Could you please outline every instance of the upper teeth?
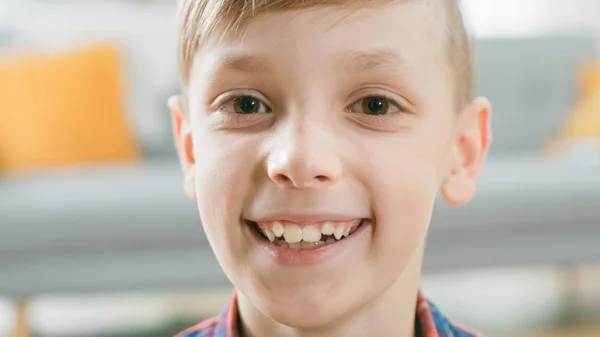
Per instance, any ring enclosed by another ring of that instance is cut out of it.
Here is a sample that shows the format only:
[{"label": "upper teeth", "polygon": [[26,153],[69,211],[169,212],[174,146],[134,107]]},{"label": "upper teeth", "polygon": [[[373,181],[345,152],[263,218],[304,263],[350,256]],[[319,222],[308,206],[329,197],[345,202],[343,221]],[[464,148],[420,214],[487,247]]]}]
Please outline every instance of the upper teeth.
[{"label": "upper teeth", "polygon": [[303,231],[298,225],[292,224],[291,225],[285,226],[283,235],[285,240],[289,243],[297,243],[303,240]]},{"label": "upper teeth", "polygon": [[334,224],[330,222],[325,222],[327,223],[324,223],[321,229],[322,234],[329,235],[333,234],[335,230],[335,228]]},{"label": "upper teeth", "polygon": [[280,237],[282,236],[284,232],[284,228],[282,224],[279,222],[274,222],[272,225],[272,229],[274,234],[276,237]]},{"label": "upper teeth", "polygon": [[342,236],[345,231],[346,230],[342,227],[337,227],[335,230],[334,235],[337,240],[340,240]]},{"label": "upper teeth", "polygon": [[302,242],[309,243],[318,243],[321,239],[321,235],[333,235],[338,240],[349,235],[351,231],[360,224],[360,220],[354,220],[342,222],[326,222],[302,226],[297,223],[276,221],[270,222],[261,222],[257,225],[272,243],[277,238],[282,238],[288,243],[293,244]]}]

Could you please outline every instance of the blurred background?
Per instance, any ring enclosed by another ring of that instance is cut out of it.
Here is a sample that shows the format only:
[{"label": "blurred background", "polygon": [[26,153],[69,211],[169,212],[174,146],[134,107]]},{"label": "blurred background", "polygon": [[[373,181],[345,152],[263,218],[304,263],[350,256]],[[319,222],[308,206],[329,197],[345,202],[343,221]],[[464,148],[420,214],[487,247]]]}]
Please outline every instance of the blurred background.
[{"label": "blurred background", "polygon": [[[184,197],[165,104],[167,98],[179,90],[175,53],[175,0],[0,0],[0,336],[167,336],[220,311],[230,295],[230,286],[214,259],[202,231],[194,204]],[[494,106],[494,144],[480,181],[477,197],[467,208],[452,209],[440,201],[436,207],[425,260],[423,289],[451,318],[495,336],[518,337],[548,336],[599,337],[600,329],[600,0],[463,0],[464,10],[478,46],[479,93],[488,96]]]}]

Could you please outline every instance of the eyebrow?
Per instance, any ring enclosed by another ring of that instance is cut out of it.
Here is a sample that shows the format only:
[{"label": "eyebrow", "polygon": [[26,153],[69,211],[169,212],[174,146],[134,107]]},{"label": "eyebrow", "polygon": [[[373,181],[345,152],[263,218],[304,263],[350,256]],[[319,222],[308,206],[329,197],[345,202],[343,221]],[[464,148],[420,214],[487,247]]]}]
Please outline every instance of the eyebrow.
[{"label": "eyebrow", "polygon": [[339,68],[339,70],[346,72],[366,72],[381,68],[386,68],[397,67],[406,64],[405,58],[401,55],[390,50],[385,50],[378,50],[366,52],[363,51],[351,52],[345,54],[335,63]]},{"label": "eyebrow", "polygon": [[[333,63],[338,70],[342,72],[356,73],[367,72],[380,68],[388,68],[397,67],[400,65],[406,64],[405,59],[402,55],[390,50],[381,49],[372,51],[356,51],[344,53],[341,57],[335,59]],[[238,71],[250,73],[261,73],[274,71],[274,64],[263,55],[257,54],[231,54],[225,56],[220,60],[218,68],[224,70]]]},{"label": "eyebrow", "polygon": [[272,62],[268,61],[267,58],[260,55],[252,54],[243,54],[239,55],[233,54],[235,55],[226,55],[220,62],[219,68],[226,70],[240,71],[245,72],[252,73],[269,72],[273,71],[274,67]]}]

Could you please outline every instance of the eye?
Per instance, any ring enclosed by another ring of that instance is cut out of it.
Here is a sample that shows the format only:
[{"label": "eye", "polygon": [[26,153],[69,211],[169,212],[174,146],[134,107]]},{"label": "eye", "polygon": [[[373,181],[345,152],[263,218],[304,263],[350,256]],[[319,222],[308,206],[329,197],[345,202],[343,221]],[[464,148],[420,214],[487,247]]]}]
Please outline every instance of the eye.
[{"label": "eye", "polygon": [[221,130],[227,130],[242,129],[269,125],[270,122],[274,120],[275,114],[271,113],[273,111],[268,104],[268,99],[261,93],[255,90],[238,90],[224,93],[219,96],[211,103],[209,103],[208,110],[209,123],[216,129]]},{"label": "eye", "polygon": [[271,110],[260,100],[251,96],[238,96],[240,97],[235,97],[228,102],[223,105],[222,109],[226,110],[227,105],[232,104],[232,110],[237,114],[246,114],[267,113]]},{"label": "eye", "polygon": [[386,115],[395,113],[403,111],[402,107],[395,101],[384,96],[368,96],[362,98],[350,105],[348,109],[350,112],[367,114],[368,115]]}]

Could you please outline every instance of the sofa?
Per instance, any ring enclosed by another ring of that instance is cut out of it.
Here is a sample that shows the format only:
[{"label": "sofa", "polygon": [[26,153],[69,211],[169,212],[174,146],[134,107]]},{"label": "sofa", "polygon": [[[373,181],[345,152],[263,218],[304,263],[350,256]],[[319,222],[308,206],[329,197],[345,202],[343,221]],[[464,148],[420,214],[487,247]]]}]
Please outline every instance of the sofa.
[{"label": "sofa", "polygon": [[[596,54],[595,40],[582,36],[549,36],[523,39],[496,38],[478,40],[478,92],[489,97],[494,107],[493,118],[494,144],[481,176],[476,197],[471,204],[462,208],[449,207],[440,199],[435,208],[425,256],[425,272],[501,266],[567,266],[600,261],[600,167],[598,154],[582,145],[560,155],[545,156],[541,149],[554,137],[576,98],[578,67]],[[137,164],[114,164],[68,167],[19,176],[0,176],[0,293],[20,299],[47,293],[76,293],[139,290],[215,289],[229,286],[204,236],[195,205],[183,195],[182,177],[168,137],[163,136],[146,143],[144,160]],[[140,93],[164,112],[159,123],[167,123],[167,114],[159,100],[168,96],[169,91]],[[132,85],[151,90],[142,84],[149,79],[140,78]],[[172,76],[176,77],[175,69],[171,66]]]}]

